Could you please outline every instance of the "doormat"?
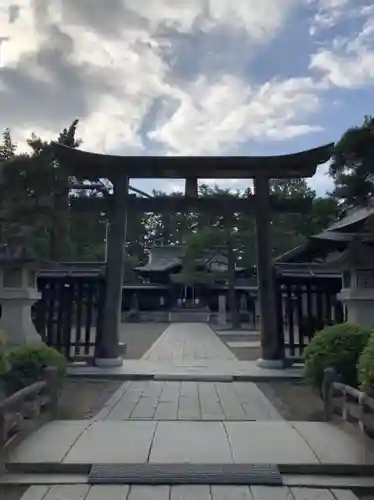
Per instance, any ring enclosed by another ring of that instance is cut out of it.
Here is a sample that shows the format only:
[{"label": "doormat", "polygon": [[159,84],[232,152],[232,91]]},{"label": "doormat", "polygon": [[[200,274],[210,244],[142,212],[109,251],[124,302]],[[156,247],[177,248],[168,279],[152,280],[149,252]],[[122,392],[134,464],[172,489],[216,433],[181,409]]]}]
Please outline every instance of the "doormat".
[{"label": "doormat", "polygon": [[168,484],[173,485],[182,484],[249,485],[282,485],[282,477],[277,467],[273,465],[229,464],[148,464],[127,464],[123,465],[113,464],[98,464],[92,466],[88,479],[89,484]]}]

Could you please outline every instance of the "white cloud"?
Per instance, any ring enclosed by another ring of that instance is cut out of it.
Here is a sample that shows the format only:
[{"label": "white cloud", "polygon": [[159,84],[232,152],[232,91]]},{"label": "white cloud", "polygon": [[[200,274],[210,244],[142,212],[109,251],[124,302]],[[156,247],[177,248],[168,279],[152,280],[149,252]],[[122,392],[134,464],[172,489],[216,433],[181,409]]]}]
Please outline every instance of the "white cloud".
[{"label": "white cloud", "polygon": [[310,68],[322,71],[327,82],[338,87],[349,88],[358,88],[373,84],[374,78],[374,5],[362,6],[358,9],[355,4],[351,4],[350,7],[340,12],[340,16],[344,15],[344,19],[354,18],[359,28],[345,36],[337,36],[332,39],[330,46],[321,48],[317,53],[312,56]]},{"label": "white cloud", "polygon": [[311,188],[315,190],[318,196],[324,196],[328,192],[332,191],[334,186],[332,178],[328,174],[328,165],[321,165],[317,170],[316,174],[311,178],[307,180],[308,184]]},{"label": "white cloud", "polygon": [[221,24],[226,24],[245,29],[250,36],[256,39],[263,39],[267,40],[275,35],[277,30],[282,27],[285,19],[289,13],[289,8],[294,5],[296,0],[263,0],[259,2],[255,0],[248,0],[243,2],[228,0],[161,0],[145,0],[141,1],[135,0],[126,0],[126,6],[149,21],[153,30],[157,30],[160,26],[174,29],[184,32],[190,32],[193,28],[202,29],[208,32]]},{"label": "white cloud", "polygon": [[351,0],[309,0],[309,4],[313,6],[316,10],[316,14],[314,16],[312,21],[310,30],[311,34],[315,34],[317,32],[322,29],[330,28],[336,24],[346,13]]},{"label": "white cloud", "polygon": [[[318,126],[310,125],[309,119],[319,106],[318,89],[310,78],[292,78],[250,85],[242,76],[225,73],[225,60],[220,74],[201,74],[189,82],[174,79],[163,53],[165,46],[172,45],[174,34],[203,32],[208,36],[220,27],[231,26],[234,30],[243,31],[253,49],[275,37],[297,5],[296,0],[251,0],[240,2],[229,0],[111,0],[111,10],[100,0],[20,0],[15,21],[6,25],[10,38],[4,49],[2,79],[3,92],[0,96],[0,117],[3,126],[10,126],[21,142],[31,130],[44,132],[45,137],[52,136],[77,117],[82,119],[78,134],[84,139],[84,148],[105,152],[115,151],[140,152],[143,146],[140,132],[149,111],[157,99],[161,102],[159,113],[149,130],[149,137],[158,140],[168,154],[216,154],[248,139],[263,140],[281,140],[319,130]],[[232,55],[237,57],[238,47],[233,47]]]},{"label": "white cloud", "polygon": [[313,131],[320,130],[320,126],[312,126],[302,121],[318,109],[319,99],[316,93],[316,84],[309,78],[297,78],[288,80],[268,82],[262,86],[252,87],[236,77],[226,75],[216,82],[212,82],[207,77],[202,77],[187,87],[181,97],[180,106],[168,122],[150,134],[151,138],[159,141],[174,154],[200,155],[217,154],[231,145],[240,143],[250,139],[259,140],[268,139],[279,140],[304,134]]}]

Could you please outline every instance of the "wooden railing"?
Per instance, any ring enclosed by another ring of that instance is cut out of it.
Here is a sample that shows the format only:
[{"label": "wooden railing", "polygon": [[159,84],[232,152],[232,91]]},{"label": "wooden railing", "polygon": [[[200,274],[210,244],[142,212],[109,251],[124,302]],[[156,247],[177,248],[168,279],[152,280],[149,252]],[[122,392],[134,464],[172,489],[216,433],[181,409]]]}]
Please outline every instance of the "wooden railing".
[{"label": "wooden railing", "polygon": [[333,368],[327,368],[324,374],[324,378],[322,388],[322,394],[324,406],[325,419],[328,421],[332,419],[334,414],[339,414],[345,420],[357,425],[362,433],[369,435],[370,437],[374,437],[374,399],[365,393],[355,388],[338,381],[338,376]]},{"label": "wooden railing", "polygon": [[44,370],[44,380],[36,382],[16,392],[4,400],[0,402],[0,449],[9,443],[10,440],[21,432],[25,421],[35,420],[42,412],[53,412],[57,406],[59,394],[59,379],[57,369],[53,367],[49,367]]}]

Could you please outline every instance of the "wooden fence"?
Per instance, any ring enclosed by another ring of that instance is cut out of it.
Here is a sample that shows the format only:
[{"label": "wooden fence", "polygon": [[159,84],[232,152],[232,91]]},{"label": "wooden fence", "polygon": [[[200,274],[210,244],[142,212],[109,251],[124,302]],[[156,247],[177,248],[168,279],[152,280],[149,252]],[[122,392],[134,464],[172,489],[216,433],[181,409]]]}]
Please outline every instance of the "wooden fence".
[{"label": "wooden fence", "polygon": [[280,337],[280,343],[284,344],[286,357],[299,359],[302,355],[305,347],[309,344],[315,333],[325,326],[343,322],[344,318],[343,307],[337,296],[341,288],[341,278],[335,278],[289,276],[276,275],[277,313],[278,333]]},{"label": "wooden fence", "polygon": [[42,296],[33,309],[33,319],[37,330],[46,344],[55,348],[65,355],[68,360],[75,360],[93,358],[102,334],[102,327],[105,296],[105,278],[100,274],[78,276],[66,273],[44,275],[38,277],[38,288]]}]

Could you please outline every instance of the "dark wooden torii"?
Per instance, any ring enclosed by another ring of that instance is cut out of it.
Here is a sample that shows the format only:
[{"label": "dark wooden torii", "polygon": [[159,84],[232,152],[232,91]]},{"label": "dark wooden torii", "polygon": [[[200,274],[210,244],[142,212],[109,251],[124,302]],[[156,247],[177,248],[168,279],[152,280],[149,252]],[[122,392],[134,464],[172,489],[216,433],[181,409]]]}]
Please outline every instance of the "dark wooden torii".
[{"label": "dark wooden torii", "polygon": [[[166,209],[176,211],[188,208],[223,210],[254,212],[256,221],[257,247],[257,269],[260,300],[262,360],[261,366],[277,368],[283,366],[283,346],[279,346],[276,318],[276,305],[271,252],[270,231],[271,209],[286,211],[299,211],[300,206],[292,204],[292,200],[273,199],[270,195],[269,179],[280,179],[312,177],[315,173],[317,166],[328,161],[332,155],[334,145],[330,144],[294,154],[252,157],[241,156],[231,157],[151,157],[102,155],[72,148],[53,142],[53,148],[56,159],[64,164],[71,174],[91,180],[99,178],[107,178],[113,183],[113,194],[111,206],[108,212],[110,223],[107,270],[107,288],[102,343],[98,350],[99,356],[96,360],[97,366],[116,366],[122,363],[119,353],[119,328],[121,317],[123,266],[125,255],[125,227],[126,213],[131,214],[132,210],[155,211]],[[198,179],[212,179],[254,179],[254,195],[246,199],[237,200],[209,199],[198,198]],[[144,199],[129,197],[129,178],[162,178],[185,179],[185,198],[158,198]]]}]

